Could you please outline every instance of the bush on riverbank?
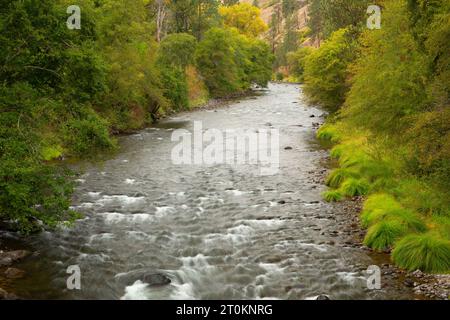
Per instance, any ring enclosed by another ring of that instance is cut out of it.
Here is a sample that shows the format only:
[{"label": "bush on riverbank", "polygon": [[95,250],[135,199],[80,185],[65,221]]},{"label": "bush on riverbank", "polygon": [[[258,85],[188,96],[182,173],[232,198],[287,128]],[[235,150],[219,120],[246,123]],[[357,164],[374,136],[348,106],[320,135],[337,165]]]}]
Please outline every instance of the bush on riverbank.
[{"label": "bush on riverbank", "polygon": [[337,31],[317,49],[310,51],[306,57],[299,57],[300,61],[299,64],[304,66],[303,78],[304,80],[304,90],[312,103],[319,103],[324,107],[334,112],[343,102],[345,95],[349,88],[346,81],[348,76],[348,65],[355,58],[356,44],[350,29],[342,29]]},{"label": "bush on riverbank", "polygon": [[248,38],[248,37],[240,33],[234,28],[213,28],[206,32],[204,38],[199,43],[195,54],[196,64],[206,83],[212,96],[216,97],[220,97],[244,91],[249,89],[252,83],[255,83],[262,86],[266,86],[271,77],[271,71],[272,57],[268,45],[261,40]]},{"label": "bush on riverbank", "polygon": [[[450,114],[449,110],[450,84],[450,46],[448,40],[450,33],[450,1],[434,2],[428,6],[421,6],[418,1],[390,0],[384,2],[382,28],[378,30],[361,29],[353,57],[333,76],[316,73],[316,78],[305,77],[305,88],[310,87],[318,83],[327,88],[347,88],[343,90],[325,90],[319,94],[306,90],[313,100],[329,108],[333,101],[339,109],[317,133],[318,138],[334,143],[330,156],[337,159],[339,168],[332,171],[326,182],[331,189],[323,194],[328,201],[337,201],[342,196],[356,194],[368,194],[361,217],[362,225],[368,229],[364,243],[377,250],[393,250],[392,258],[395,263],[409,270],[417,268],[431,272],[449,272],[450,234],[449,230],[450,212]],[[334,65],[336,50],[329,54],[325,54],[343,31],[338,29],[316,52],[323,53],[322,65]],[[314,64],[315,56],[311,54],[310,63],[305,65],[305,74],[314,74]],[[357,187],[356,181],[364,181],[362,189]],[[330,78],[338,83],[329,87]]]}]

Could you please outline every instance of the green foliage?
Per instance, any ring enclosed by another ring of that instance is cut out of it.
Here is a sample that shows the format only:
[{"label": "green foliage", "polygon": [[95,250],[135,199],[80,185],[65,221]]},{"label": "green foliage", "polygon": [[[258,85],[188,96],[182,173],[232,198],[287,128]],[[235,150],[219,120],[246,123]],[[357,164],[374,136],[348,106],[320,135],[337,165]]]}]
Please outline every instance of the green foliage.
[{"label": "green foliage", "polygon": [[248,42],[246,50],[246,55],[249,62],[246,72],[248,74],[247,78],[247,82],[256,84],[262,87],[266,87],[268,83],[271,79],[272,71],[273,55],[271,54],[269,45],[264,41],[257,39],[253,39],[243,39],[243,43]]},{"label": "green foliage", "polygon": [[164,38],[160,45],[157,60],[161,73],[161,82],[164,89],[164,96],[169,100],[171,105],[174,110],[178,110],[187,109],[189,106],[188,85],[186,75],[186,68],[190,65],[194,63],[194,54],[196,49],[197,41],[194,36],[184,33],[178,33],[176,34],[171,34]]},{"label": "green foliage", "polygon": [[308,47],[302,47],[297,50],[296,51],[287,53],[286,60],[287,58],[287,64],[289,69],[289,73],[298,79],[298,81],[303,82],[304,80],[304,75],[306,59],[313,50],[312,48]]},{"label": "green foliage", "polygon": [[260,9],[247,3],[239,3],[229,6],[223,6],[219,7],[219,13],[223,20],[225,26],[235,28],[239,30],[239,32],[250,37],[257,37],[266,31],[268,27],[262,19],[260,15]]},{"label": "green foliage", "polygon": [[304,79],[305,81],[304,91],[313,103],[319,103],[330,110],[335,111],[344,101],[345,96],[349,88],[346,79],[348,75],[347,69],[349,64],[355,57],[356,44],[352,37],[351,33],[347,29],[342,29],[337,31],[326,41],[322,44],[320,48],[313,51],[308,55],[305,61]]},{"label": "green foliage", "polygon": [[[361,37],[362,47],[362,54],[355,67],[352,83],[343,113],[354,124],[377,132],[397,134],[401,130],[411,123],[406,116],[421,111],[426,100],[425,80],[428,72],[426,58],[420,50],[411,32],[404,2],[400,0],[387,1],[383,16],[383,27],[379,30],[366,30]],[[401,29],[397,26],[406,26]]]},{"label": "green foliage", "polygon": [[[198,40],[202,39],[205,32],[211,28],[219,26],[220,22],[218,13],[219,1],[215,0],[177,0],[175,1],[163,2],[168,8],[171,14],[166,19],[167,23],[166,25],[167,31],[177,33],[189,33],[195,36]],[[229,0],[229,2],[235,3],[235,0]]]},{"label": "green foliage", "polygon": [[329,175],[326,180],[326,185],[333,188],[337,188],[341,186],[341,184],[348,178],[355,177],[358,175],[350,170],[342,168],[337,168],[332,171]]},{"label": "green foliage", "polygon": [[346,146],[342,144],[338,144],[332,148],[330,152],[330,156],[335,159],[340,159],[346,150]]},{"label": "green foliage", "polygon": [[55,159],[62,156],[62,152],[63,152],[62,148],[59,146],[48,146],[42,148],[41,153],[42,159],[48,161]]},{"label": "green foliage", "polygon": [[[148,11],[143,0],[130,4],[121,0],[107,0],[100,3],[95,10],[97,20],[98,46],[108,70],[107,83],[107,89],[100,97],[97,103],[100,107],[95,108],[107,118],[115,130],[121,131],[130,127],[134,128],[138,122],[140,128],[147,123],[147,116],[136,119],[135,115],[142,115],[134,110],[140,106],[145,108],[144,114],[149,114],[155,117],[158,112],[170,107],[168,102],[164,95],[164,89],[161,83],[160,72],[157,66],[157,45],[152,35],[153,30]],[[120,119],[118,124],[116,119]]]},{"label": "green foliage", "polygon": [[397,240],[403,236],[408,233],[408,228],[402,221],[395,219],[390,219],[386,220],[382,220],[372,225],[368,230],[364,240],[364,244],[371,248],[381,251],[386,250],[391,248]]},{"label": "green foliage", "polygon": [[358,179],[350,178],[345,180],[342,184],[341,188],[344,194],[347,196],[351,197],[365,195],[368,193],[370,187],[368,182],[367,181],[363,179]]},{"label": "green foliage", "polygon": [[267,45],[256,39],[252,39],[240,34],[234,29],[227,29],[213,28],[206,32],[203,40],[199,43],[195,55],[197,66],[213,96],[225,96],[230,94],[248,89],[253,82],[265,86],[270,79],[271,73],[270,65],[271,61],[270,51]]},{"label": "green foliage", "polygon": [[339,29],[349,27],[351,26],[361,28],[366,20],[366,10],[370,4],[375,4],[379,1],[359,0],[335,0],[331,1],[327,0],[309,0],[309,19],[308,23],[314,35],[317,37],[326,39],[335,31]]},{"label": "green foliage", "polygon": [[[310,23],[314,35],[322,37],[332,36],[306,59],[305,74],[305,90],[314,101],[336,110],[339,105],[343,107],[332,117],[333,123],[325,125],[318,133],[318,137],[340,143],[331,150],[331,157],[338,159],[339,168],[329,178],[328,183],[344,195],[357,193],[356,181],[364,181],[363,192],[372,193],[365,203],[361,218],[362,225],[369,228],[365,241],[368,246],[378,250],[390,249],[398,239],[392,258],[395,263],[410,270],[418,268],[427,271],[441,271],[448,272],[450,228],[450,174],[450,126],[449,100],[450,96],[450,5],[450,1],[392,0],[382,1],[383,9],[382,26],[380,30],[363,30],[358,27],[364,20],[354,14],[355,22],[341,21],[339,15],[353,5],[353,1],[345,1],[349,5],[338,12],[327,11],[335,5],[344,5],[339,1],[313,0],[310,7],[311,18]],[[340,51],[336,35],[342,33],[338,28],[353,24],[349,30],[351,37],[358,36],[344,65],[328,70],[329,62],[338,61],[336,53]],[[351,178],[346,175],[350,172],[354,173]],[[333,86],[324,86],[330,82]]]},{"label": "green foliage", "polygon": [[[28,233],[46,228],[55,228],[60,221],[72,222],[78,216],[69,209],[72,186],[70,182],[70,172],[57,166],[43,163],[45,155],[41,140],[36,128],[40,124],[35,119],[34,113],[42,106],[49,107],[49,102],[39,96],[39,92],[26,83],[18,83],[11,86],[0,86],[0,93],[0,221],[8,222],[9,226],[24,233]],[[39,114],[44,118],[46,114]]]},{"label": "green foliage", "polygon": [[329,124],[325,125],[324,125],[318,130],[317,135],[318,139],[329,141],[335,143],[339,142],[341,138],[340,139],[340,134],[337,128],[336,127]]},{"label": "green foliage", "polygon": [[411,179],[404,179],[393,188],[392,189],[392,193],[397,196],[401,200],[403,204],[425,215],[437,214],[438,215],[444,215],[450,213],[450,198],[446,196],[448,192],[443,191],[429,183],[415,179],[409,178]]},{"label": "green foliage", "polygon": [[329,191],[325,191],[322,195],[324,199],[328,202],[337,202],[343,199],[344,197],[344,195],[338,190],[327,190]]},{"label": "green foliage", "polygon": [[422,232],[426,230],[426,228],[422,220],[420,220],[416,214],[410,210],[402,208],[384,209],[379,208],[369,212],[363,211],[361,218],[362,224],[364,227],[368,227],[380,221],[392,219],[395,219],[404,223],[409,229]]},{"label": "green foliage", "polygon": [[205,33],[203,40],[199,44],[195,55],[197,67],[203,76],[210,91],[213,96],[221,96],[240,91],[244,89],[244,85],[241,80],[239,74],[239,69],[234,57],[235,53],[234,47],[233,34],[230,30],[214,28]]},{"label": "green foliage", "polygon": [[187,81],[184,69],[169,66],[165,66],[161,68],[161,82],[164,87],[164,96],[169,100],[171,105],[173,109],[177,111],[189,108],[188,88]]},{"label": "green foliage", "polygon": [[405,237],[397,243],[392,253],[392,259],[397,265],[410,271],[419,269],[428,272],[444,272],[448,273],[450,270],[450,241],[447,240],[434,233],[427,233],[423,234],[412,234]]},{"label": "green foliage", "polygon": [[71,151],[73,155],[80,156],[85,156],[96,151],[109,150],[115,148],[115,141],[110,139],[107,122],[94,114],[92,114],[85,117],[79,118],[74,118],[68,121],[63,131],[67,148]]},{"label": "green foliage", "polygon": [[158,62],[168,66],[172,66],[181,68],[185,68],[189,65],[194,63],[194,55],[197,45],[197,41],[195,37],[189,34],[185,33],[173,33],[175,34],[170,34],[162,40],[160,44],[158,58]]},{"label": "green foliage", "polygon": [[420,113],[414,116],[414,125],[408,131],[408,136],[414,143],[410,145],[411,151],[410,161],[413,165],[408,168],[413,172],[421,176],[430,176],[445,190],[450,190],[450,176],[448,173],[450,170],[450,107],[445,107],[437,110]]},{"label": "green foliage", "polygon": [[[27,233],[74,221],[78,215],[69,210],[72,188],[71,175],[58,160],[68,156],[89,157],[96,152],[114,149],[117,143],[109,133],[126,132],[141,128],[160,115],[172,110],[187,109],[191,96],[194,103],[205,102],[209,95],[203,84],[203,78],[210,81],[214,94],[232,94],[247,89],[253,82],[265,86],[270,78],[271,58],[269,47],[261,40],[241,35],[236,30],[213,29],[203,42],[201,50],[197,50],[197,39],[201,39],[208,28],[221,25],[217,10],[219,4],[217,0],[174,1],[170,2],[107,0],[79,0],[76,4],[82,8],[82,29],[70,31],[67,27],[67,6],[74,4],[69,0],[14,0],[3,1],[0,10],[0,175],[0,222],[7,221],[11,227]],[[157,8],[171,12],[157,22]],[[192,64],[200,61],[201,76]],[[186,33],[167,34],[174,31]],[[158,44],[154,38],[163,40]],[[195,61],[196,54],[202,58]]]}]

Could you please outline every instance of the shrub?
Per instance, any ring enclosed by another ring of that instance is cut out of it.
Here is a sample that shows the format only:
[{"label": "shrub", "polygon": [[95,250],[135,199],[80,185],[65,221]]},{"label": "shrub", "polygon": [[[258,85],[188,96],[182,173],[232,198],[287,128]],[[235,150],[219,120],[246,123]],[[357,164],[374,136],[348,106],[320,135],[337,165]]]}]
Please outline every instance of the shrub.
[{"label": "shrub", "polygon": [[[74,221],[77,215],[69,209],[70,201],[73,187],[70,181],[71,173],[55,165],[43,164],[43,159],[41,138],[35,128],[36,122],[30,115],[35,106],[43,102],[34,96],[35,92],[25,85],[6,90],[5,94],[0,96],[0,150],[0,222],[7,222],[10,227],[23,233],[29,233],[46,228],[54,228],[61,221]],[[15,105],[21,106],[20,112],[16,111]]]},{"label": "shrub", "polygon": [[407,118],[415,112],[420,111],[426,101],[426,91],[424,86],[427,75],[427,62],[423,53],[416,43],[406,6],[407,1],[387,1],[383,13],[383,27],[379,30],[365,30],[360,38],[362,54],[352,69],[353,74],[351,88],[348,93],[342,113],[345,118],[353,124],[371,130],[376,133],[396,135],[406,129],[411,123]]},{"label": "shrub", "polygon": [[361,216],[361,220],[364,227],[367,227],[376,223],[380,221],[392,219],[396,219],[402,222],[412,231],[417,231],[422,232],[426,230],[426,227],[422,220],[413,212],[411,210],[399,208],[389,210],[375,209],[369,213],[364,211]]},{"label": "shrub", "polygon": [[267,25],[265,23],[260,16],[260,9],[247,3],[239,3],[229,6],[221,6],[219,9],[219,14],[222,16],[225,26],[229,27],[233,27],[237,29],[242,33],[250,37],[258,37],[268,29]]},{"label": "shrub", "polygon": [[376,223],[369,228],[365,237],[364,242],[365,245],[379,251],[385,250],[391,248],[396,241],[403,236],[408,233],[408,228],[404,223],[397,219],[390,219],[386,220],[382,220]]},{"label": "shrub", "polygon": [[304,81],[304,76],[306,59],[313,50],[312,48],[308,47],[302,47],[297,50],[293,52],[289,52],[287,55],[287,61],[289,69],[289,73],[294,76],[297,80],[297,81],[302,82]]},{"label": "shrub", "polygon": [[410,271],[419,269],[428,272],[450,272],[450,241],[442,238],[434,233],[427,233],[423,234],[416,234],[408,235],[397,243],[392,253],[392,259],[397,265]]},{"label": "shrub", "polygon": [[116,145],[115,141],[109,136],[109,129],[106,121],[93,114],[83,118],[74,118],[68,121],[63,131],[64,133],[64,140],[67,148],[73,155],[80,156],[85,156],[92,152],[113,149]]},{"label": "shrub", "polygon": [[344,154],[346,150],[346,146],[342,144],[340,144],[333,147],[330,152],[330,156],[333,158],[338,159]]},{"label": "shrub", "polygon": [[347,70],[349,63],[355,58],[355,43],[347,29],[341,29],[337,31],[317,49],[311,52],[307,57],[305,61],[304,80],[305,84],[303,89],[312,102],[319,103],[331,111],[336,111],[343,102],[349,87],[346,81],[348,74]]},{"label": "shrub", "polygon": [[183,33],[174,33],[167,36],[161,41],[158,54],[158,62],[170,66],[172,66],[184,69],[189,65],[194,63],[194,55],[197,45],[197,41],[195,37],[189,34]]},{"label": "shrub", "polygon": [[206,86],[198,72],[194,66],[188,66],[186,69],[186,80],[188,88],[189,107],[196,107],[205,104],[208,100],[209,94]]},{"label": "shrub", "polygon": [[317,137],[322,140],[331,141],[329,142],[338,143],[341,139],[341,135],[337,129],[337,128],[332,125],[324,125],[318,130],[317,135]]},{"label": "shrub", "polygon": [[169,100],[171,105],[173,109],[177,111],[189,108],[188,86],[184,69],[178,68],[174,68],[169,66],[165,66],[161,68],[161,81],[163,85],[164,89],[164,96]]},{"label": "shrub", "polygon": [[347,169],[339,168],[333,170],[328,176],[326,181],[326,185],[333,188],[338,188],[343,183],[346,178],[355,177],[357,177],[355,173]]},{"label": "shrub", "polygon": [[415,179],[412,178],[408,179],[404,179],[393,188],[393,193],[401,200],[404,205],[424,214],[445,214],[449,212],[450,208],[450,198],[446,197],[446,191],[443,191],[439,188],[437,188],[431,184]]},{"label": "shrub", "polygon": [[241,92],[249,88],[252,83],[256,83],[260,85],[265,86],[270,79],[271,73],[271,65],[272,57],[268,45],[260,40],[247,37],[237,32],[236,29],[228,29],[212,28],[205,33],[204,37],[197,47],[195,58],[197,67],[203,77],[212,95],[218,97]]},{"label": "shrub", "polygon": [[395,200],[395,198],[390,195],[383,193],[376,194],[370,195],[364,203],[364,206],[361,215],[362,226],[366,227],[370,226],[372,223],[376,221],[372,216],[373,215],[377,216],[381,214],[386,214],[395,210],[402,209],[401,205]]},{"label": "shrub", "polygon": [[350,197],[357,196],[365,195],[368,193],[369,189],[369,185],[367,181],[363,179],[360,179],[350,178],[345,180],[342,184],[341,189],[345,195]]},{"label": "shrub", "polygon": [[240,78],[239,71],[234,55],[235,55],[233,34],[230,30],[213,28],[206,32],[203,39],[199,43],[195,55],[196,64],[206,83],[210,91],[213,96],[223,96],[232,93],[241,91],[245,87]]},{"label": "shrub", "polygon": [[329,191],[325,191],[322,195],[324,199],[328,202],[337,202],[343,199],[344,196],[343,195],[339,190],[327,190]]}]

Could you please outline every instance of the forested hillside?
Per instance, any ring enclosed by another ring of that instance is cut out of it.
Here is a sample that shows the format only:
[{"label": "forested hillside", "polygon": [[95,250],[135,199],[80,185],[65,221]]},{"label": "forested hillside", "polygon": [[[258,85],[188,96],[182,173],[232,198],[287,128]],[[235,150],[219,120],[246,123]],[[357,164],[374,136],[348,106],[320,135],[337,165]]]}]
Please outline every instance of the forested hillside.
[{"label": "forested hillside", "polygon": [[[90,157],[101,151],[114,150],[117,146],[113,134],[141,128],[160,116],[175,111],[186,110],[206,102],[209,97],[221,97],[243,93],[254,83],[265,86],[271,76],[272,55],[268,44],[257,37],[268,28],[261,19],[257,8],[236,5],[225,8],[216,0],[181,1],[145,0],[134,1],[112,0],[81,0],[77,2],[81,12],[80,28],[68,28],[73,21],[68,19],[73,12],[67,8],[74,3],[66,0],[2,0],[0,7],[0,149],[0,220],[8,223],[8,227],[27,232],[55,226],[61,222],[71,222],[78,215],[69,210],[70,196],[73,189],[69,173],[57,161],[69,157]],[[244,14],[249,10],[254,10],[252,15]]]},{"label": "forested hillside", "polygon": [[338,164],[326,181],[330,189],[323,194],[327,201],[339,201],[347,197],[364,196],[365,200],[360,222],[368,230],[364,241],[367,246],[380,251],[392,251],[392,259],[398,265],[409,270],[421,269],[432,272],[450,272],[450,6],[450,0],[427,1],[419,0],[380,0],[375,3],[381,7],[381,28],[370,29],[366,26],[368,1],[351,0],[333,1],[311,0],[309,23],[312,36],[321,38],[321,46],[317,49],[301,46],[290,54],[293,66],[291,75],[304,83],[303,88],[310,102],[322,105],[331,112],[326,125],[319,130],[318,137],[334,144],[331,154]]}]

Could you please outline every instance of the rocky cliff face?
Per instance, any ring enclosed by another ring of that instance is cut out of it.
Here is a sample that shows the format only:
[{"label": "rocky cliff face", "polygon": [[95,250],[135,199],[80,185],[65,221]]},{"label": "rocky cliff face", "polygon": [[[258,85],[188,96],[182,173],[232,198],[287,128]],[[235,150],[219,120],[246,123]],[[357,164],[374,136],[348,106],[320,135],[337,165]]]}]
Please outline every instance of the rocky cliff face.
[{"label": "rocky cliff face", "polygon": [[[308,19],[308,0],[242,0],[239,2],[251,3],[249,4],[257,5],[261,10],[262,19],[270,26],[270,29],[266,36],[273,44],[274,49],[284,42],[284,40],[288,31],[294,32],[303,30],[307,27]],[[303,45],[315,46],[315,43],[308,38]]]}]

